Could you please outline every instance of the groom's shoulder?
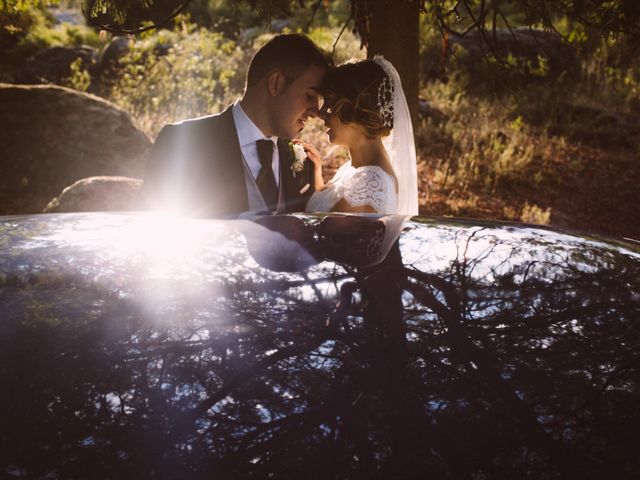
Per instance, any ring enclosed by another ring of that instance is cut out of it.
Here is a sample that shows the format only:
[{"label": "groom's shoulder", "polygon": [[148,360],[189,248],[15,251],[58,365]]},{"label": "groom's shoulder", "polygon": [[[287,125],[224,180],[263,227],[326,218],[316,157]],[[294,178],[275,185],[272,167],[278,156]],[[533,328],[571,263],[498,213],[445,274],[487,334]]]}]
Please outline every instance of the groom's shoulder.
[{"label": "groom's shoulder", "polygon": [[228,110],[225,111],[215,114],[186,119],[181,120],[169,125],[176,126],[199,126],[205,124],[213,123],[221,121],[224,117]]},{"label": "groom's shoulder", "polygon": [[197,131],[203,129],[209,130],[223,124],[228,118],[231,113],[231,106],[222,112],[215,114],[192,118],[182,120],[168,124],[163,127],[163,130],[182,131]]}]

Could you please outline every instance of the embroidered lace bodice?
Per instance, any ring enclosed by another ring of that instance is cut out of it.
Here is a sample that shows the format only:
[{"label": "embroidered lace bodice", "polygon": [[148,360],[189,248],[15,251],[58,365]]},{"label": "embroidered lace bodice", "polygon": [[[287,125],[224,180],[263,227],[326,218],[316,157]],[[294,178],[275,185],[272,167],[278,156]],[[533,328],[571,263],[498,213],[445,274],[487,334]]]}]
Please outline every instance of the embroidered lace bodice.
[{"label": "embroidered lace bodice", "polygon": [[397,214],[398,198],[394,178],[380,167],[372,166],[353,167],[350,161],[340,167],[332,179],[322,191],[313,193],[306,206],[306,212],[329,212],[339,201],[343,199],[352,206],[357,207],[369,205],[379,214]]}]

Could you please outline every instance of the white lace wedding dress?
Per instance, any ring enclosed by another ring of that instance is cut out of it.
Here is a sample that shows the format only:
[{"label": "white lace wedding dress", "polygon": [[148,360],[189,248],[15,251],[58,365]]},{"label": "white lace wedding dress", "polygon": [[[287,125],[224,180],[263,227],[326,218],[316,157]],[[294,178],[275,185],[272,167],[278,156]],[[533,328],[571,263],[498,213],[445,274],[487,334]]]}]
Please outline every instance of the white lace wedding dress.
[{"label": "white lace wedding dress", "polygon": [[393,177],[379,166],[364,166],[356,168],[349,161],[340,167],[331,181],[327,183],[322,191],[313,193],[308,202],[306,208],[306,212],[330,212],[339,201],[343,199],[350,205],[354,207],[359,207],[367,205],[373,208],[378,214],[396,214],[398,209],[398,195],[396,191],[396,183]]}]

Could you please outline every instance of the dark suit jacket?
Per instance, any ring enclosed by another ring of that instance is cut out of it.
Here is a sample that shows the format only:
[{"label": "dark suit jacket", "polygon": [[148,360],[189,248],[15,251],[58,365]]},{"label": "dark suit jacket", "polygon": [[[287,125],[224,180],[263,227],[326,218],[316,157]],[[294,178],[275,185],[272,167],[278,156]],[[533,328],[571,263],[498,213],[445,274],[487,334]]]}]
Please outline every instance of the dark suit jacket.
[{"label": "dark suit jacket", "polygon": [[[147,164],[141,195],[142,207],[154,209],[170,208],[190,216],[219,218],[234,217],[248,209],[248,201],[244,170],[244,165],[231,107],[219,114],[190,120],[165,126],[158,135]],[[284,189],[284,212],[304,211],[306,203],[313,190],[313,167],[311,162],[305,162],[305,169],[293,176],[290,166],[292,161],[287,141],[279,140],[278,147],[280,156],[281,180],[280,189]],[[310,187],[302,195],[300,191],[307,183]]]}]

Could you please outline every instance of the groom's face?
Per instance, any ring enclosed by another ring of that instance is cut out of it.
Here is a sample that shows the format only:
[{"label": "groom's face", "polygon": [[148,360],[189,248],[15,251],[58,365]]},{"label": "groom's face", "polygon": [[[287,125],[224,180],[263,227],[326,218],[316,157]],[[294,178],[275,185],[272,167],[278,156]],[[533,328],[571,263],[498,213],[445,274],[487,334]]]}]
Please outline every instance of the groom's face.
[{"label": "groom's face", "polygon": [[319,66],[311,66],[306,71],[296,78],[276,97],[272,112],[272,125],[275,136],[286,138],[296,138],[304,126],[304,121],[311,116],[317,116],[319,107],[319,89],[326,70]]}]

